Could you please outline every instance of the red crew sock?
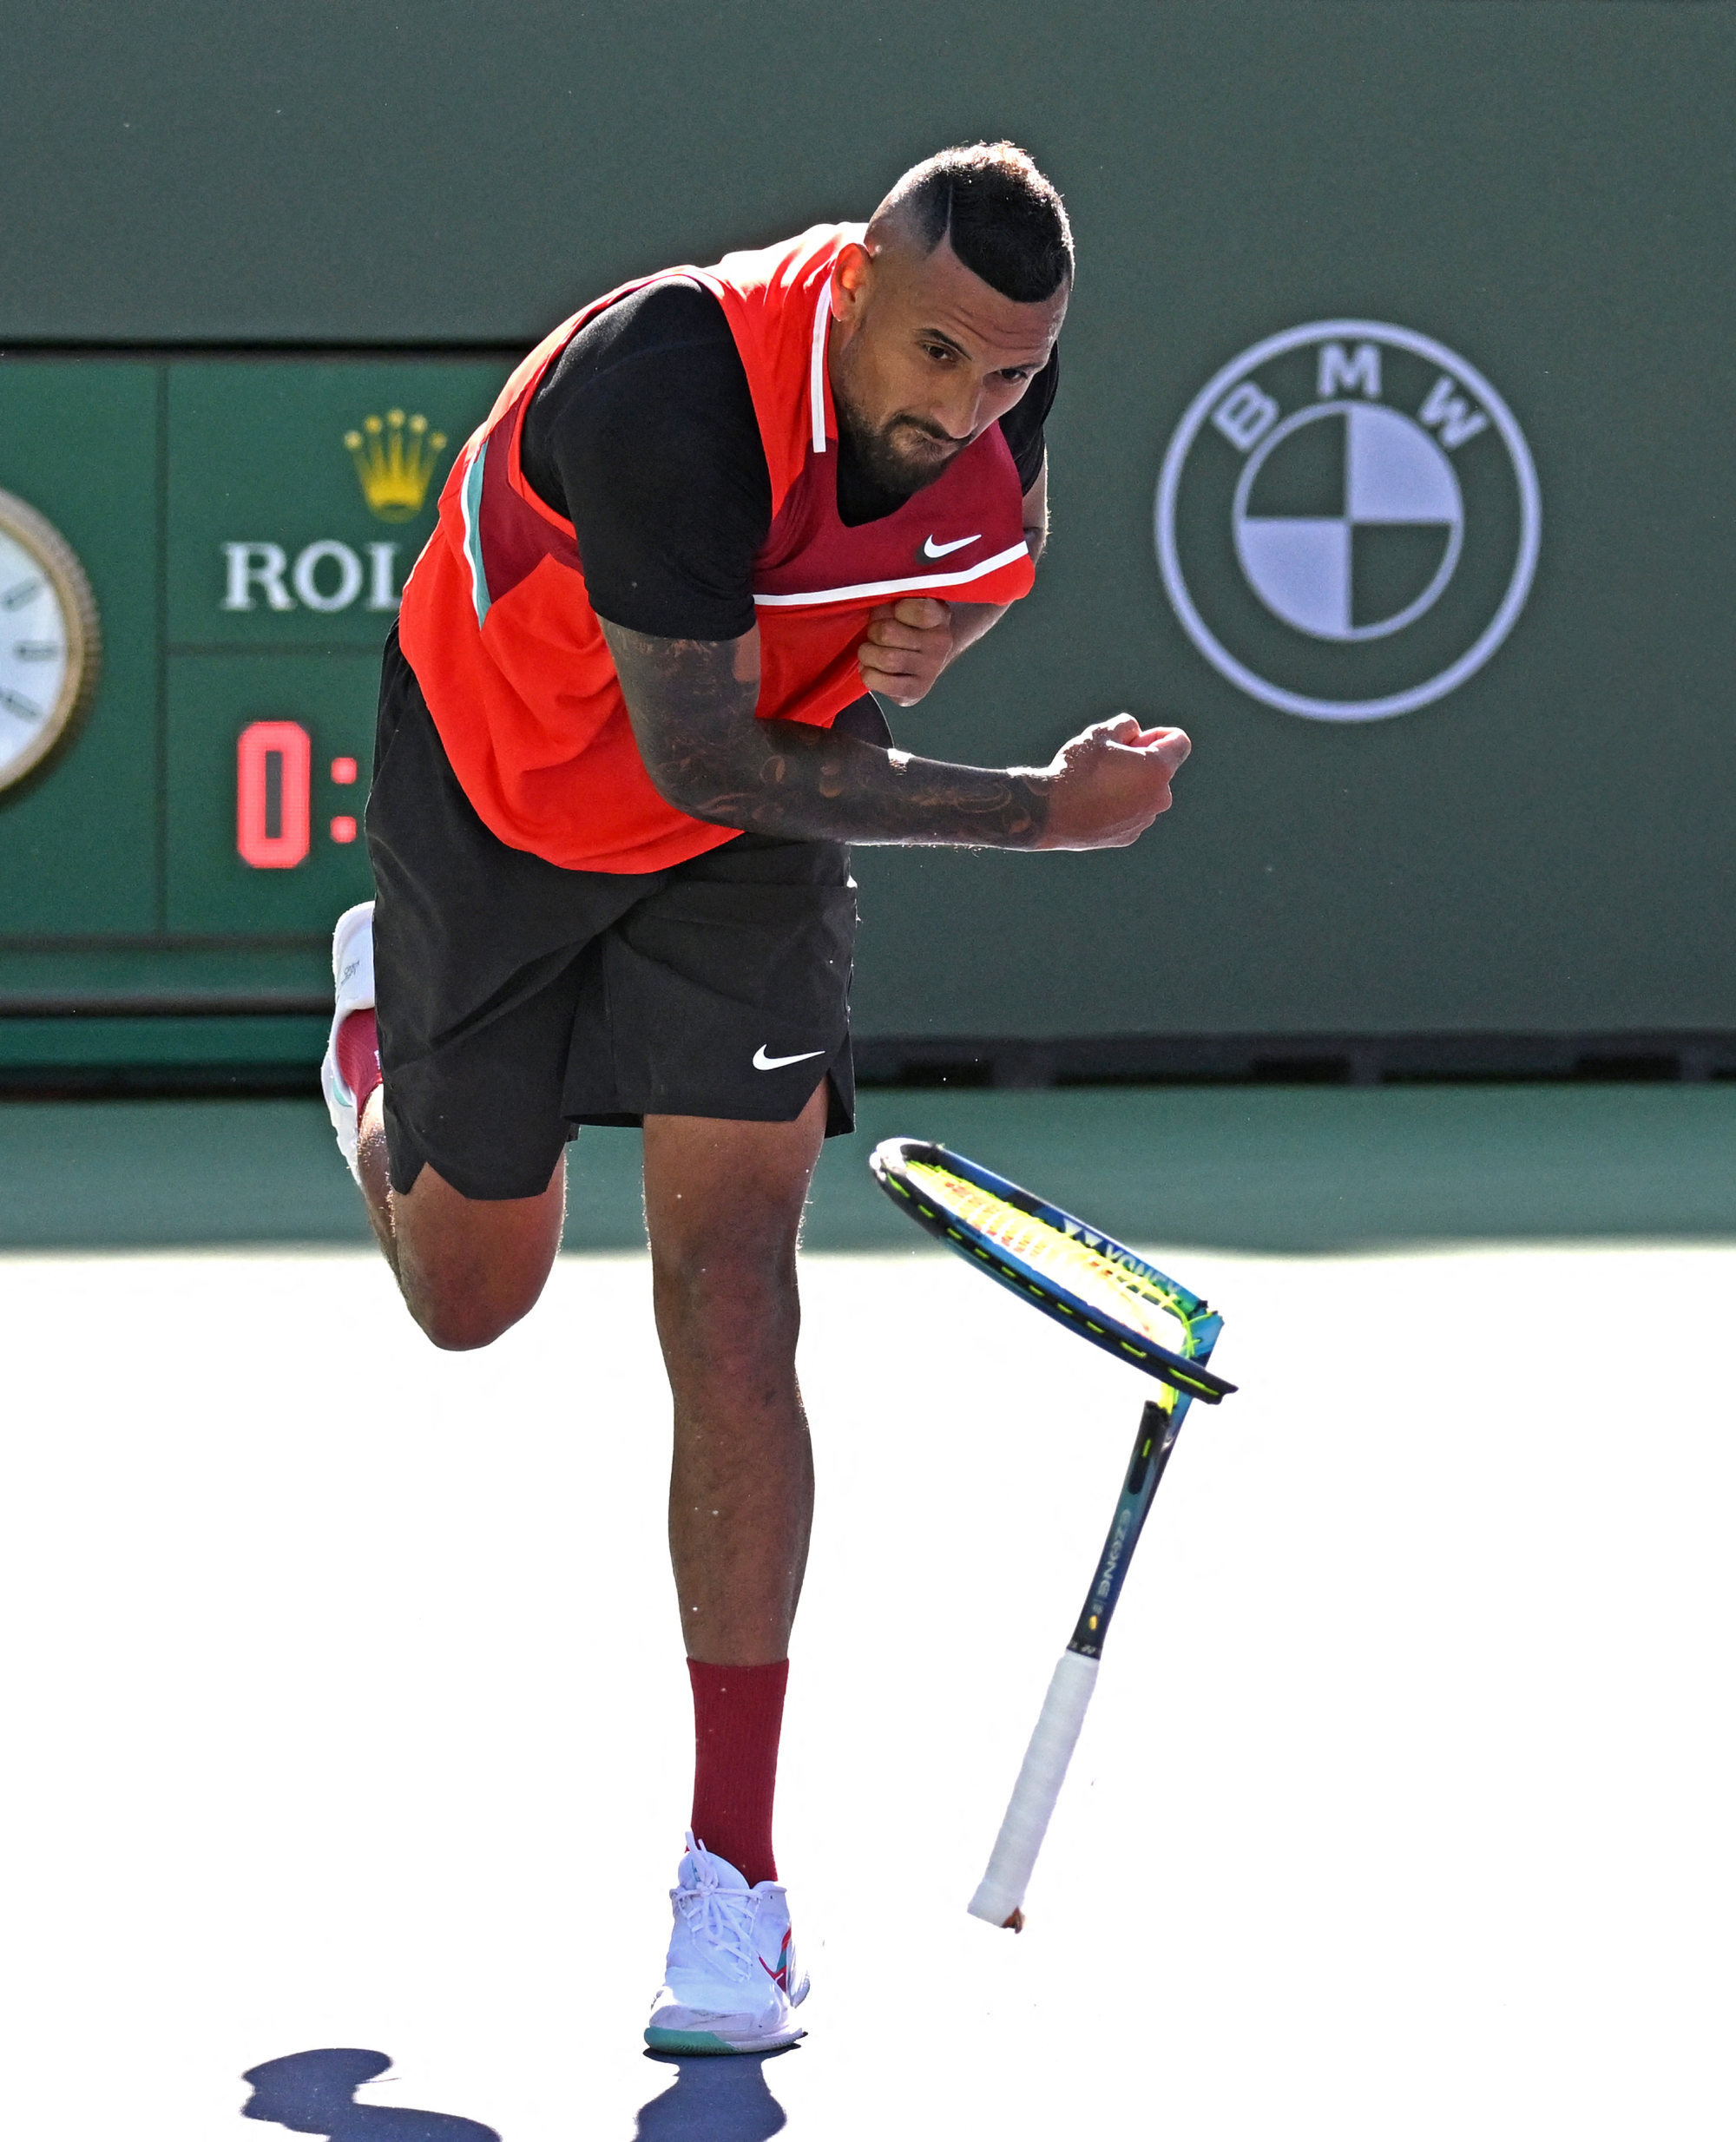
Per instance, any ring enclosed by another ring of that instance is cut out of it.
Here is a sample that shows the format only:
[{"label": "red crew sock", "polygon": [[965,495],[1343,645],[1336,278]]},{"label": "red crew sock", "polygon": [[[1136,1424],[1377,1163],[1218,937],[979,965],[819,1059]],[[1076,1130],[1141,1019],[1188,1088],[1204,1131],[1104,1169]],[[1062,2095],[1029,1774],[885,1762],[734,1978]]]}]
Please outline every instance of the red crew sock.
[{"label": "red crew sock", "polygon": [[777,1878],[772,1830],[777,1762],[789,1661],[747,1666],[721,1666],[688,1659],[695,1718],[696,1754],[692,1830],[707,1850],[733,1864],[749,1885]]},{"label": "red crew sock", "polygon": [[357,1116],[360,1119],[375,1088],[382,1082],[375,1011],[371,1008],[353,1011],[345,1018],[338,1030],[335,1053],[339,1074],[355,1096]]}]

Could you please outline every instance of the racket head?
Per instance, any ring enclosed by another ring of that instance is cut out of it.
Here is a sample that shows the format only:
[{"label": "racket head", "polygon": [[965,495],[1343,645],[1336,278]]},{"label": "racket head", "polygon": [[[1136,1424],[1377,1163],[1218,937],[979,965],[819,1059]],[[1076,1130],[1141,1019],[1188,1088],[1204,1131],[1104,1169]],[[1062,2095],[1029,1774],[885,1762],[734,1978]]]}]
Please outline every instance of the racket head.
[{"label": "racket head", "polygon": [[1028,1302],[1091,1343],[1160,1380],[1187,1397],[1214,1404],[1237,1388],[1207,1366],[1223,1321],[1205,1301],[1104,1232],[940,1144],[915,1138],[883,1140],[870,1156],[870,1167],[884,1191],[926,1232]]}]

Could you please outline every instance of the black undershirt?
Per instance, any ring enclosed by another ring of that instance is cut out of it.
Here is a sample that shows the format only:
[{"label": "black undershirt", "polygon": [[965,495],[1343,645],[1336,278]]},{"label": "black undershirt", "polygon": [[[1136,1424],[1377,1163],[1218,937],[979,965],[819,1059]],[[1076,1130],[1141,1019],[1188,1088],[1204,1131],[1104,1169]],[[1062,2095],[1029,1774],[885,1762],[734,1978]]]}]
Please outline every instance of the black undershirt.
[{"label": "black undershirt", "polygon": [[[770,477],[745,371],[720,302],[697,284],[661,282],[619,301],[579,330],[544,378],[527,411],[520,450],[525,478],[541,498],[574,523],[589,599],[600,615],[628,629],[660,637],[720,641],[741,637],[754,624],[751,568],[772,524]],[[1042,472],[1046,419],[1059,377],[1057,352],[1001,423],[1025,491]],[[838,479],[839,515],[850,526],[896,512],[906,498],[871,485],[840,440]]]}]

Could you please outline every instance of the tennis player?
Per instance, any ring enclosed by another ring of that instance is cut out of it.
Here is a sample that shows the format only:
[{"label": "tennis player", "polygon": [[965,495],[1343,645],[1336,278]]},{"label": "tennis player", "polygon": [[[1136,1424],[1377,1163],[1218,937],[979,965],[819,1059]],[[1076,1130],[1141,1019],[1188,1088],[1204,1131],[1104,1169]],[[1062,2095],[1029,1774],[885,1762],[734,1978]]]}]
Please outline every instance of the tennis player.
[{"label": "tennis player", "polygon": [[796,1377],[798,1224],[821,1141],[853,1126],[848,998],[856,916],[847,847],[856,842],[1071,851],[1128,845],[1166,808],[1188,739],[1123,715],[1085,727],[1042,768],[957,765],[897,750],[873,695],[908,708],[1031,587],[1046,529],[1045,419],[1055,397],[1074,251],[1062,200],[1025,154],[1006,143],[946,150],[904,174],[865,225],[818,225],[784,242],[634,282],[584,306],[524,359],[454,465],[385,653],[367,836],[378,897],[340,919],[333,944],[338,1007],[322,1078],[339,1136],[411,1314],[437,1347],[483,1347],[529,1311],[543,1286],[562,1232],[565,1146],[581,1125],[641,1126],[655,1314],[674,1404],[669,1534],[696,1716],[697,1775],[667,1968],[646,2036],[661,2050],[734,2053],[787,2045],[804,1992],[773,1855],[771,1817],[791,1627],[804,1573],[813,1490],[810,1438]]}]

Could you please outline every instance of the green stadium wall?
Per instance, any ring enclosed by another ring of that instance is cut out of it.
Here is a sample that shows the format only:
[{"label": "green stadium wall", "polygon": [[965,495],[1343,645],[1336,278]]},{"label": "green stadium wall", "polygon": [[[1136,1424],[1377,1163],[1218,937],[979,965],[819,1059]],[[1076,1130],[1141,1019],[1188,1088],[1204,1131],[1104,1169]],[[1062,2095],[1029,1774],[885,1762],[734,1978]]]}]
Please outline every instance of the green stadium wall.
[{"label": "green stadium wall", "polygon": [[[447,465],[516,355],[582,299],[627,276],[867,210],[904,165],[946,141],[1005,134],[1028,145],[1067,193],[1082,260],[1050,439],[1053,537],[1036,593],[895,728],[914,749],[979,762],[1040,759],[1079,724],[1124,708],[1187,726],[1197,746],[1171,816],[1129,852],[1063,857],[861,851],[858,1030],[888,1067],[999,1055],[1003,1073],[1238,1067],[1343,1048],[1357,1063],[1452,1068],[1666,1048],[1701,1070],[1736,1066],[1736,977],[1730,957],[1736,541],[1730,469],[1736,10],[1607,0],[1085,0],[1085,4],[471,6],[448,0],[67,8],[16,0],[0,86],[13,204],[0,233],[0,485],[49,516],[83,561],[103,621],[103,680],[76,735],[0,805],[0,1068],[305,1063],[317,1051],[329,918],[367,887],[360,814],[379,640]],[[1412,712],[1351,721],[1291,713],[1203,651],[1160,570],[1153,515],[1165,452],[1207,384],[1262,341],[1333,320],[1396,332],[1306,339],[1259,373],[1249,410],[1305,430],[1311,403],[1390,404],[1457,470],[1463,505],[1450,588],[1417,627],[1299,632],[1253,600],[1230,492],[1258,453],[1207,404],[1176,506],[1182,580],[1221,648],[1266,685],[1342,703],[1404,692],[1452,668],[1512,582],[1524,515],[1497,403],[1534,466],[1542,532],[1525,598],[1479,667]],[[288,866],[239,852],[238,752],[257,723],[294,724],[308,739],[308,851]],[[423,420],[435,469],[419,510],[382,520],[360,483],[345,436],[394,410]]]}]

